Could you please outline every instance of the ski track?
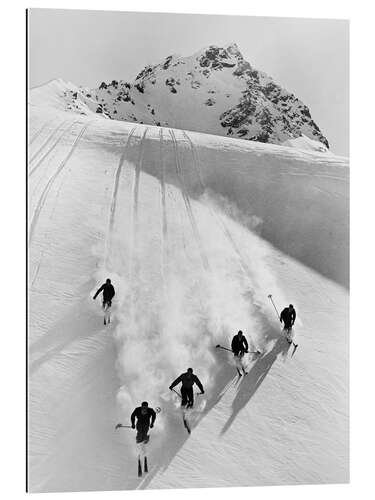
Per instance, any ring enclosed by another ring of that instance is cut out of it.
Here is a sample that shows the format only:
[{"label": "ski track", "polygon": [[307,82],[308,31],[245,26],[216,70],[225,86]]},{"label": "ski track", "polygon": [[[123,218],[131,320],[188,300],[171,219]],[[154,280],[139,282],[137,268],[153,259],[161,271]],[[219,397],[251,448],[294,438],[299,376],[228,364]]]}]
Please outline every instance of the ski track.
[{"label": "ski track", "polygon": [[[222,228],[223,232],[238,258],[241,266],[251,281],[251,273],[249,268],[236,243],[235,242],[233,237],[219,213],[215,213],[209,205],[208,207],[210,212],[212,216],[219,224]],[[202,179],[200,171],[199,162],[200,162],[199,158],[192,141],[185,131],[183,131],[184,138],[186,138],[190,145],[193,161],[193,165],[203,192],[206,192],[207,189]]]},{"label": "ski track", "polygon": [[175,160],[176,172],[179,180],[181,193],[192,229],[193,234],[200,254],[204,270],[207,272],[210,271],[209,263],[206,255],[205,254],[202,242],[195,218],[192,209],[189,197],[187,193],[182,170],[180,162],[180,158],[178,152],[178,147],[175,135],[172,129],[168,129],[172,140],[175,154]]},{"label": "ski track", "polygon": [[[222,229],[224,235],[236,255],[240,266],[249,279],[249,283],[252,284],[253,280],[252,273],[233,236],[219,211],[215,212],[209,204],[208,205],[209,211],[212,217]],[[200,161],[198,152],[197,152],[191,139],[185,131],[182,131],[183,135],[189,143],[192,155],[194,168],[200,185],[204,193],[208,190],[203,180],[200,170]],[[268,323],[269,321],[261,309],[255,296],[255,292],[250,284],[248,291],[252,299],[252,303],[263,323],[266,321]]]},{"label": "ski track", "polygon": [[108,235],[110,236],[112,234],[115,220],[115,216],[116,212],[118,191],[119,187],[121,174],[127,151],[131,139],[137,127],[133,127],[129,133],[122,153],[119,162],[116,172],[112,198],[111,203],[110,210],[109,229]]},{"label": "ski track", "polygon": [[162,223],[162,263],[163,283],[165,283],[165,277],[167,270],[167,264],[169,260],[169,254],[168,231],[168,226],[166,208],[166,199],[165,176],[165,165],[163,155],[163,129],[161,128],[159,132],[160,164],[160,197],[161,201]]},{"label": "ski track", "polygon": [[43,126],[38,130],[30,140],[29,143],[29,147],[30,147],[43,131],[51,122],[52,124],[52,120],[48,120],[50,121],[45,122]]},{"label": "ski track", "polygon": [[80,140],[84,134],[91,122],[89,122],[83,126],[81,130],[77,136],[68,154],[48,181],[41,195],[37,206],[34,211],[32,219],[30,224],[29,237],[29,245],[31,244],[34,232],[42,209],[44,205],[50,190],[54,182],[60,173],[64,168],[74,152]]},{"label": "ski track", "polygon": [[[146,127],[141,138],[139,148],[140,148],[138,160],[135,166],[134,177],[132,191],[132,213],[131,217],[132,223],[132,235],[131,256],[130,260],[131,264],[130,273],[130,283],[134,283],[134,274],[136,278],[138,274],[138,259],[136,258],[138,246],[138,196],[139,192],[140,176],[143,162],[144,150],[144,144],[148,128]],[[133,303],[136,303],[134,301],[136,293],[133,293]]]},{"label": "ski track", "polygon": [[[39,167],[45,159],[56,147],[60,142],[67,132],[71,130],[76,123],[79,123],[77,119],[76,121],[72,122],[60,135],[52,145],[42,156],[30,171],[29,176],[31,176]],[[33,160],[30,160],[30,164],[31,162]]]},{"label": "ski track", "polygon": [[29,164],[31,164],[34,160],[43,150],[60,130],[64,127],[68,121],[69,120],[63,120],[52,132],[44,142],[38,149],[30,158],[29,160]]}]

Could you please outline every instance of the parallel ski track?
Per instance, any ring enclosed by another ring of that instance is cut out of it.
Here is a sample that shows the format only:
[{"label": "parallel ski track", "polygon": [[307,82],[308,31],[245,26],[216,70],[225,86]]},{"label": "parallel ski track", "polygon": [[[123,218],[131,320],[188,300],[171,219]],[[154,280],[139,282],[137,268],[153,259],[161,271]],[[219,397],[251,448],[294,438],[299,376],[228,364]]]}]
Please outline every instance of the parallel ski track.
[{"label": "parallel ski track", "polygon": [[190,199],[187,193],[182,170],[179,157],[177,141],[173,130],[169,128],[169,132],[172,140],[175,154],[175,162],[176,170],[180,185],[180,189],[185,205],[186,210],[189,218],[195,240],[200,254],[203,266],[205,270],[209,272],[210,268],[207,257],[204,252],[203,246],[201,238],[194,215],[191,206]]},{"label": "parallel ski track", "polygon": [[[233,237],[225,222],[218,212],[217,214],[208,204],[208,207],[214,219],[216,219],[223,231],[223,233],[237,256],[240,265],[247,276],[251,284],[253,280],[252,275],[249,267],[246,262]],[[193,159],[194,168],[196,172],[199,182],[204,192],[206,190],[206,186],[202,178],[200,171],[200,162],[199,155],[191,139],[185,131],[181,131],[188,142],[189,142]],[[256,308],[261,316],[264,317],[264,313],[261,309],[256,299],[255,299],[253,290],[249,289],[250,294],[253,298],[253,304]]]},{"label": "parallel ski track", "polygon": [[166,200],[165,177],[165,165],[163,155],[163,129],[161,128],[159,133],[160,145],[160,191],[161,199],[162,221],[162,256],[163,260],[162,264],[163,276],[165,278],[167,264],[169,260],[168,228],[166,206]]},{"label": "parallel ski track", "polygon": [[52,121],[53,120],[49,120],[38,130],[30,140],[29,142],[29,146],[31,146],[33,143],[39,136],[43,131]]},{"label": "parallel ski track", "polygon": [[128,146],[133,135],[137,127],[133,127],[130,132],[128,136],[122,153],[119,162],[116,172],[112,197],[110,210],[109,229],[109,235],[112,235],[114,225],[116,212],[118,192],[123,165],[125,160]]},{"label": "parallel ski track", "polygon": [[29,160],[29,164],[31,164],[35,159],[45,148],[58,132],[65,126],[68,121],[69,120],[63,120],[52,132],[48,137],[38,149],[30,158]]},{"label": "parallel ski track", "polygon": [[[221,226],[225,236],[235,252],[239,260],[241,266],[248,276],[251,279],[251,274],[250,270],[235,241],[233,237],[221,216],[213,211],[209,205],[209,209],[213,217],[218,221],[220,226]],[[185,131],[182,131],[183,134],[190,146],[193,160],[193,165],[198,178],[199,183],[203,191],[206,191],[206,186],[203,181],[200,171],[198,154],[192,141]]]},{"label": "parallel ski track", "polygon": [[140,148],[138,161],[136,163],[135,168],[133,185],[132,190],[132,235],[131,256],[130,261],[131,265],[130,272],[130,282],[133,283],[134,279],[134,274],[137,275],[138,273],[138,267],[136,255],[137,255],[138,243],[138,196],[139,192],[140,176],[142,168],[143,163],[144,151],[144,143],[148,129],[149,128],[145,128],[140,143]]},{"label": "parallel ski track", "polygon": [[79,122],[77,120],[73,122],[65,129],[63,131],[56,140],[51,146],[42,156],[30,171],[29,176],[31,177],[32,175],[39,167],[45,159],[55,148],[60,142],[63,137],[65,136],[68,131],[72,129],[75,124]]},{"label": "parallel ski track", "polygon": [[30,226],[29,235],[29,246],[32,240],[39,217],[44,205],[50,190],[54,182],[60,173],[64,168],[74,152],[80,140],[84,134],[91,122],[84,125],[79,133],[76,138],[69,152],[65,158],[60,164],[56,171],[50,178],[47,183],[41,195],[38,203],[33,215]]}]

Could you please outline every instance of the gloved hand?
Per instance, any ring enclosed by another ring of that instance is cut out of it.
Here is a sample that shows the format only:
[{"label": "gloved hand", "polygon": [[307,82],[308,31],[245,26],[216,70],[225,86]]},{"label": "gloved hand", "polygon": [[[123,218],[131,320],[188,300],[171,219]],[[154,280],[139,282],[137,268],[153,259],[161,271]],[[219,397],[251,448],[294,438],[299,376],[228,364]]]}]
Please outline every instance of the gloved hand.
[{"label": "gloved hand", "polygon": [[153,428],[153,424],[151,422],[150,427],[151,428]]},{"label": "gloved hand", "polygon": [[132,429],[135,429],[135,424],[132,424]]},{"label": "gloved hand", "polygon": [[173,387],[171,386],[169,386],[169,390],[173,390]]},{"label": "gloved hand", "polygon": [[203,389],[200,394],[204,394],[205,391]]}]

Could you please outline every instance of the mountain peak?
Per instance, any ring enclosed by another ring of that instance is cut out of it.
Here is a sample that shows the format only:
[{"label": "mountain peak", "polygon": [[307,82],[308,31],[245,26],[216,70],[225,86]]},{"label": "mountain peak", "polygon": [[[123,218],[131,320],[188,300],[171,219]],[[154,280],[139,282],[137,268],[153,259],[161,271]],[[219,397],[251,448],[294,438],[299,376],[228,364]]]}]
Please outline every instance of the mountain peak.
[{"label": "mountain peak", "polygon": [[112,80],[109,84],[103,81],[97,89],[83,89],[71,85],[67,88],[62,84],[56,85],[56,90],[65,102],[66,109],[83,114],[96,113],[104,118],[163,126],[269,143],[282,144],[289,140],[304,136],[314,141],[318,141],[328,147],[328,142],[312,118],[309,109],[293,94],[280,86],[269,76],[253,67],[245,60],[236,43],[232,42],[224,46],[210,45],[189,57],[183,57],[173,54],[154,65],[148,65],[141,70],[133,82]]}]

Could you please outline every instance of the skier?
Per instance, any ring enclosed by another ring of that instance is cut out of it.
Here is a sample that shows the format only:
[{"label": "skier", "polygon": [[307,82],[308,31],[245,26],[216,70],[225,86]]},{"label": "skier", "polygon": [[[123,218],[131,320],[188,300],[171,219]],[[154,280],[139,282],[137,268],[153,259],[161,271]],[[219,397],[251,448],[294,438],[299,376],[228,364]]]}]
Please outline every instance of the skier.
[{"label": "skier", "polygon": [[[148,434],[149,428],[153,428],[154,423],[156,418],[156,413],[153,408],[148,407],[148,402],[144,401],[141,406],[136,408],[131,415],[131,425],[133,429],[137,428],[136,442],[146,444],[149,440]],[[135,425],[135,419],[137,419],[137,423]]]},{"label": "skier", "polygon": [[194,401],[193,387],[194,383],[197,385],[201,392],[201,394],[204,394],[204,390],[202,384],[197,376],[193,372],[193,368],[188,368],[186,372],[182,374],[173,382],[169,388],[171,391],[177,385],[181,382],[182,383],[181,388],[181,406],[184,407],[189,408],[193,407]]},{"label": "skier", "polygon": [[102,295],[103,300],[102,305],[104,312],[105,310],[104,320],[104,324],[105,326],[107,322],[110,323],[110,319],[109,310],[112,304],[112,300],[115,294],[115,290],[109,278],[107,278],[105,283],[97,290],[93,298],[95,300],[99,293],[103,292],[103,297]]},{"label": "skier", "polygon": [[289,344],[294,344],[295,349],[297,345],[293,342],[293,336],[292,327],[294,324],[296,317],[296,312],[292,304],[290,304],[289,307],[284,308],[280,315],[280,322],[284,323],[284,329],[286,336],[286,340],[287,340]]},{"label": "skier", "polygon": [[291,329],[294,324],[296,317],[296,312],[293,305],[291,304],[290,303],[289,307],[284,308],[280,315],[280,322],[284,322],[284,330],[288,330],[287,331],[291,330]]},{"label": "skier", "polygon": [[236,359],[236,366],[239,377],[243,376],[242,375],[240,369],[241,368],[245,376],[247,373],[240,359],[244,356],[244,354],[248,352],[248,344],[247,340],[243,334],[244,333],[240,330],[237,335],[233,337],[231,345],[232,351]]}]

